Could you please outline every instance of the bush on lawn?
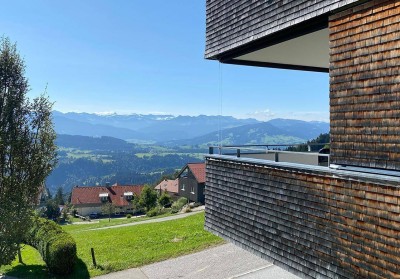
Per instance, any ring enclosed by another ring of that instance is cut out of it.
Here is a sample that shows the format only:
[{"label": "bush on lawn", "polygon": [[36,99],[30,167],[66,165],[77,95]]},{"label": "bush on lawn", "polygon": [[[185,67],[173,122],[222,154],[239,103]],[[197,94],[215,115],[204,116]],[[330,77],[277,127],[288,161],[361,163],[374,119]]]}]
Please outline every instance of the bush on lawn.
[{"label": "bush on lawn", "polygon": [[158,215],[160,211],[160,209],[157,205],[157,207],[155,207],[147,212],[146,215],[149,217],[153,217]]},{"label": "bush on lawn", "polygon": [[43,218],[36,217],[33,225],[26,240],[26,243],[34,247],[39,251],[50,272],[61,275],[66,275],[72,272],[73,270],[76,259],[76,244],[73,238],[67,233],[61,229],[61,227],[54,222]]},{"label": "bush on lawn", "polygon": [[158,203],[163,207],[165,207],[169,205],[171,205],[172,199],[165,191],[158,199]]},{"label": "bush on lawn", "polygon": [[132,215],[131,214],[127,214],[126,217],[128,219],[132,218]]},{"label": "bush on lawn", "polygon": [[185,204],[187,204],[187,198],[183,197],[180,198],[172,204],[171,208],[171,212],[173,213],[177,213],[182,209]]}]

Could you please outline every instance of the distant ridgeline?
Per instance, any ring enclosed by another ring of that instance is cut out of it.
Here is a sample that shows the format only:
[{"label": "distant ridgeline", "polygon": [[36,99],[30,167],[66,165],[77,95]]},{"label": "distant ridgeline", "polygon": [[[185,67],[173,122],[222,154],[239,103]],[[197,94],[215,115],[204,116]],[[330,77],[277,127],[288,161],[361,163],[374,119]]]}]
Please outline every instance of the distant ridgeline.
[{"label": "distant ridgeline", "polygon": [[90,185],[103,184],[107,182],[123,184],[134,184],[153,183],[159,179],[162,175],[171,174],[189,162],[197,162],[203,160],[203,154],[207,152],[207,146],[214,144],[281,144],[304,143],[323,133],[329,132],[329,124],[324,122],[309,122],[297,120],[276,119],[265,122],[261,122],[254,119],[238,119],[228,116],[180,116],[176,117],[169,115],[101,115],[82,113],[66,113],[54,112],[55,128],[58,133],[56,143],[58,147],[59,163],[47,180],[47,186],[53,193],[60,185],[66,193],[75,185]]},{"label": "distant ridgeline", "polygon": [[308,151],[308,145],[310,145],[311,150],[309,151],[318,151],[324,147],[329,148],[329,144],[327,146],[324,144],[330,143],[330,134],[328,133],[324,133],[326,134],[320,134],[316,139],[310,140],[303,144],[296,146],[292,146],[287,148],[288,151],[300,151],[298,152],[304,151],[304,152]]},{"label": "distant ridgeline", "polygon": [[204,115],[196,116],[148,115],[133,114],[129,115],[103,115],[83,113],[63,113],[54,111],[53,116],[56,130],[58,134],[76,135],[97,137],[106,136],[138,143],[152,143],[174,145],[199,145],[219,143],[221,135],[223,144],[290,143],[307,141],[329,131],[329,124],[325,122],[308,122],[299,120],[279,119],[274,119],[264,123],[254,119],[239,119],[229,116],[208,116]]},{"label": "distant ridgeline", "polygon": [[53,171],[46,181],[47,186],[53,194],[60,185],[63,188],[65,193],[69,192],[74,185],[94,185],[98,184],[103,185],[107,182],[123,184],[137,184],[152,183],[158,180],[160,176],[173,173],[178,169],[182,168],[187,162],[199,162],[202,156],[197,153],[192,154],[190,149],[170,149],[159,146],[140,145],[129,143],[122,140],[109,137],[103,137],[97,138],[81,136],[62,135],[58,135],[57,140],[59,160],[59,164]]}]

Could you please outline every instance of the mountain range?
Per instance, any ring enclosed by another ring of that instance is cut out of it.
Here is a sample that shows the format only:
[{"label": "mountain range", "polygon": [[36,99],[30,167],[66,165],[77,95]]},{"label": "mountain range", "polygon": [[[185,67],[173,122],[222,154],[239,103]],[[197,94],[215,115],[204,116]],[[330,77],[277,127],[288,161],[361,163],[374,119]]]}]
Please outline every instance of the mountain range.
[{"label": "mountain range", "polygon": [[[84,113],[63,113],[54,111],[53,116],[57,135],[56,143],[58,147],[59,163],[47,179],[46,185],[54,193],[58,187],[62,187],[68,193],[73,185],[102,185],[106,182],[129,184],[155,183],[162,175],[171,174],[178,170],[188,162],[197,162],[202,160],[202,156],[207,150],[207,145],[264,144],[286,144],[301,143],[314,138],[323,133],[329,132],[329,124],[324,122],[307,122],[298,120],[274,119],[267,122],[261,122],[254,119],[238,119],[228,116],[204,116],[140,115],[103,115]],[[137,144],[139,143],[154,143],[152,144]]]},{"label": "mountain range", "polygon": [[255,119],[238,119],[231,116],[208,116],[204,115],[192,116],[155,115],[151,114],[145,115],[138,114],[124,115],[113,114],[105,115],[85,113],[65,113],[54,111],[53,118],[57,135],[58,134],[88,136],[93,137],[111,137],[137,143],[154,143],[172,146],[184,145],[227,144],[281,144],[299,143],[316,137],[320,134],[329,132],[329,123],[316,121],[308,122],[299,120],[281,119],[275,119],[265,122],[261,122]]},{"label": "mountain range", "polygon": [[145,142],[158,143],[175,140],[188,139],[221,129],[231,128],[249,124],[259,123],[259,121],[252,119],[239,119],[229,116],[207,116],[203,115],[195,116],[151,115],[132,114],[130,115],[120,115],[116,114],[104,115],[84,113],[64,113],[53,110],[53,118],[57,134],[79,135],[96,137],[109,136],[134,142]]}]

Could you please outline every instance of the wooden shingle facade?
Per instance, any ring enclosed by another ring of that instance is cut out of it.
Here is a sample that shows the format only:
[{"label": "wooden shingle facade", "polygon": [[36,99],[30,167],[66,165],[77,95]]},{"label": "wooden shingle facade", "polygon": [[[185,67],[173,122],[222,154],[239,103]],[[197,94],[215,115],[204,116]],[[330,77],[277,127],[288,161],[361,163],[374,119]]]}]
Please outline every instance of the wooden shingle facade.
[{"label": "wooden shingle facade", "polygon": [[207,160],[206,228],[241,247],[254,253],[303,278],[378,278],[382,279],[397,278],[400,274],[400,193],[399,182],[397,178],[341,171],[320,167],[309,167],[264,161],[255,162],[248,159],[232,159],[232,157],[210,155]]},{"label": "wooden shingle facade", "polygon": [[239,0],[207,0],[206,58],[226,63],[325,72],[330,74],[330,104],[331,146],[330,167],[317,167],[244,158],[236,158],[220,155],[206,156],[206,229],[304,278],[400,278],[400,41],[400,1],[388,0],[359,1],[347,0],[298,1],[262,0],[249,1]]},{"label": "wooden shingle facade", "polygon": [[371,1],[364,4],[331,16],[330,23],[330,46],[331,50],[330,63],[330,97],[331,139],[331,162],[340,165],[348,165],[400,171],[400,49],[400,1]]},{"label": "wooden shingle facade", "polygon": [[324,0],[320,1],[312,0],[300,0],[296,1],[280,0],[258,0],[254,1],[238,0],[207,0],[206,31],[206,46],[205,57],[209,59],[217,59],[229,55],[229,52],[236,51],[240,48],[245,48],[247,45],[257,43],[257,40],[264,41],[265,45],[269,43],[266,37],[274,35],[285,29],[303,24],[308,27],[315,25],[321,28],[328,25],[328,16],[330,12],[352,3],[359,2],[356,0]]}]

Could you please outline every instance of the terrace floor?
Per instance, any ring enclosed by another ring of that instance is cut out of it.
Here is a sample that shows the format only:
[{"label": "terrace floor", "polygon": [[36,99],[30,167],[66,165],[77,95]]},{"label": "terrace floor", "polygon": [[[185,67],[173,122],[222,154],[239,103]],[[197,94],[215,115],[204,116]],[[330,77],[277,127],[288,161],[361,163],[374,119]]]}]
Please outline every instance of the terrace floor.
[{"label": "terrace floor", "polygon": [[94,278],[101,279],[120,279],[124,278],[147,279],[172,279],[179,278],[202,279],[225,279],[229,278],[252,279],[297,279],[300,278],[246,251],[231,244],[225,244],[196,253],[156,263],[139,268],[130,269],[101,276]]}]

